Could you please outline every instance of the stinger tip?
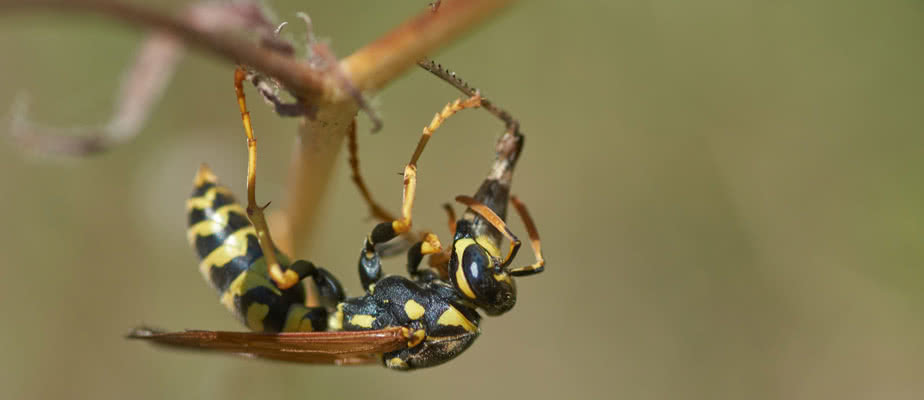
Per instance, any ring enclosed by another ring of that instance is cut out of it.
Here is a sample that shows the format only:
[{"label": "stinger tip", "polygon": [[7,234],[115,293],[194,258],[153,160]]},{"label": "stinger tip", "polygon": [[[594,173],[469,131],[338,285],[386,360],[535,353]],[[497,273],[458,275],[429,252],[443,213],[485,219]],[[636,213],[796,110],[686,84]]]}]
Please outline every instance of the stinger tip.
[{"label": "stinger tip", "polygon": [[206,163],[202,163],[197,171],[193,182],[196,187],[198,187],[208,183],[217,183],[217,178],[210,169]]}]

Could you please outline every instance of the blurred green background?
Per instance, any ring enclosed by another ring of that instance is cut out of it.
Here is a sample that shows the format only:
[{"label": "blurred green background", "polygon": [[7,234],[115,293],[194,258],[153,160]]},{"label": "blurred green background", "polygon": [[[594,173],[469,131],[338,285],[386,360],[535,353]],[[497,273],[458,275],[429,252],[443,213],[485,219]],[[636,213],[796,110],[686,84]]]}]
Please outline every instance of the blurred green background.
[{"label": "blurred green background", "polygon": [[[195,257],[185,242],[184,204],[196,166],[207,161],[238,194],[243,194],[246,154],[231,86],[231,65],[194,51],[186,58],[138,139],[116,150],[90,159],[49,160],[25,155],[7,140],[1,147],[3,229],[0,233],[0,387],[8,399],[339,398],[487,398],[916,399],[924,395],[924,111],[924,4],[919,0],[851,1],[525,1],[435,56],[520,118],[528,140],[513,186],[537,219],[548,261],[545,274],[519,280],[519,305],[508,316],[485,319],[478,343],[449,365],[404,375],[378,368],[312,367],[165,351],[121,337],[141,322],[172,329],[240,329],[199,276]],[[29,91],[34,119],[57,126],[84,125],[106,120],[120,76],[144,34],[107,19],[75,14],[19,13],[0,18],[0,109],[9,109],[18,93]],[[456,93],[421,70],[413,70],[373,99],[386,124],[381,134],[368,135],[368,120],[361,116],[360,157],[374,193],[393,211],[400,205],[400,173],[424,123]],[[447,237],[439,204],[475,189],[487,171],[500,125],[485,113],[463,113],[439,131],[422,159],[415,222]],[[297,254],[338,272],[351,294],[360,293],[354,270],[357,251],[372,222],[349,180],[344,151],[314,239]],[[294,11],[306,10],[338,55],[344,56],[427,6],[425,0],[314,2],[270,1],[281,18],[295,21]],[[255,125],[261,138],[260,199],[280,202],[297,121],[276,117],[251,94]],[[399,257],[386,265],[387,272],[404,272]],[[160,6],[177,11],[181,1]]]}]

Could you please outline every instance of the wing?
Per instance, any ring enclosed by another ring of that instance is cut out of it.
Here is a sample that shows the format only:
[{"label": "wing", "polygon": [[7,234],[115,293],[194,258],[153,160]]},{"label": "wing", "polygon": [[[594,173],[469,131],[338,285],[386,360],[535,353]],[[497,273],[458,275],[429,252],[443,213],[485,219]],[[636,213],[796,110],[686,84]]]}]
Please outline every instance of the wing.
[{"label": "wing", "polygon": [[202,331],[194,330],[178,332],[167,332],[141,327],[133,330],[127,337],[131,339],[147,340],[159,345],[181,349],[223,352],[252,357],[313,364],[358,365],[380,363],[380,354],[406,348],[408,341],[407,333],[402,327],[365,331],[270,333],[211,331]]}]

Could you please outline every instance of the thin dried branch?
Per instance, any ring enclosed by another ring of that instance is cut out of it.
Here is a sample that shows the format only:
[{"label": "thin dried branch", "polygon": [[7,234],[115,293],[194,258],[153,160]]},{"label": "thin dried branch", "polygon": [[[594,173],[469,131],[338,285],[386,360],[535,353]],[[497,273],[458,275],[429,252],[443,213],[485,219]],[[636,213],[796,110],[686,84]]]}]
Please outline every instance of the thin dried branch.
[{"label": "thin dried branch", "polygon": [[311,60],[297,62],[285,48],[281,51],[272,42],[261,45],[221,31],[204,29],[180,18],[170,17],[145,7],[111,0],[0,0],[0,12],[11,10],[57,9],[97,13],[174,36],[185,43],[205,50],[271,78],[293,94],[297,100],[317,108],[312,118],[302,119],[290,169],[285,212],[275,218],[274,227],[279,248],[292,255],[293,244],[303,242],[311,231],[321,197],[325,193],[332,169],[338,159],[343,140],[360,108],[356,94],[380,89],[403,73],[421,59],[512,2],[514,0],[455,0],[427,7],[418,15],[340,62],[341,77],[312,68]]},{"label": "thin dried branch", "polygon": [[[27,119],[27,104],[21,101],[14,109],[11,136],[28,150],[41,154],[84,156],[107,150],[114,146],[130,141],[140,132],[152,109],[160,98],[173,75],[184,48],[183,43],[173,35],[162,31],[155,31],[142,43],[132,66],[127,69],[117,93],[114,109],[109,122],[99,127],[59,129],[39,126]],[[184,10],[182,19],[195,27],[208,31],[243,29],[258,31],[265,37],[272,26],[259,4],[247,1],[240,1],[232,3],[213,1],[193,5]]]},{"label": "thin dried branch", "polygon": [[[378,90],[401,75],[419,60],[456,38],[461,34],[513,2],[513,0],[453,0],[440,5],[437,10],[428,6],[417,16],[400,25],[382,37],[357,51],[340,62],[342,70],[353,86],[362,92]],[[309,240],[319,208],[320,200],[326,190],[333,164],[339,157],[339,153],[343,146],[343,138],[348,133],[358,106],[351,101],[323,108],[315,120],[305,120],[299,131],[299,142],[290,165],[285,215],[275,219],[288,221],[288,226],[280,226],[280,233],[285,232],[287,241],[277,240],[282,248]]]},{"label": "thin dried branch", "polygon": [[147,27],[174,35],[188,44],[227,59],[235,63],[245,64],[275,78],[307,101],[328,100],[335,95],[334,82],[329,82],[323,75],[311,69],[306,63],[298,62],[284,54],[227,34],[223,31],[209,30],[201,28],[183,19],[164,15],[158,11],[133,4],[110,0],[0,0],[0,11],[44,8],[96,13],[113,17],[130,25]]},{"label": "thin dried branch", "polygon": [[323,63],[325,72],[327,72],[339,82],[342,90],[350,96],[360,109],[364,111],[369,117],[373,125],[371,130],[373,133],[377,132],[382,128],[383,124],[381,120],[366,100],[362,93],[343,72],[340,64],[327,45],[315,42],[311,46],[312,53]]},{"label": "thin dried branch", "polygon": [[513,0],[455,0],[443,3],[435,11],[429,7],[421,14],[401,25],[384,36],[357,51],[343,60],[344,69],[356,87],[363,91],[379,89],[402,74],[420,59],[425,57],[457,37],[470,28],[513,2]]}]

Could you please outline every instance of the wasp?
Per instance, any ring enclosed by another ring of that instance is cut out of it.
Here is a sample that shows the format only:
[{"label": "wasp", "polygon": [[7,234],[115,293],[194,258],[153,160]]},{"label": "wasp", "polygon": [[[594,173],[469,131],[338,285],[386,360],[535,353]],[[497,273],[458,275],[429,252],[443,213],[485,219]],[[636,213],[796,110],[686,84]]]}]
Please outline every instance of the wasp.
[{"label": "wasp", "polygon": [[[292,261],[274,246],[260,208],[255,206],[254,193],[256,146],[242,88],[243,72],[239,67],[235,75],[235,87],[248,141],[248,208],[241,206],[204,163],[195,175],[193,193],[187,201],[188,239],[200,258],[199,269],[206,281],[218,291],[222,303],[253,332],[198,331],[163,332],[141,327],[128,336],[172,347],[221,351],[262,358],[317,364],[356,365],[380,363],[391,369],[406,370],[436,366],[453,359],[469,347],[480,334],[481,311],[495,317],[513,309],[517,293],[514,278],[537,274],[545,270],[538,232],[524,204],[510,194],[512,175],[525,139],[511,117],[496,147],[496,157],[487,176],[473,196],[459,196],[455,199],[467,207],[459,219],[447,204],[453,243],[445,250],[434,233],[425,233],[407,249],[407,277],[382,274],[383,245],[399,236],[416,237],[411,231],[413,207],[417,183],[417,162],[434,131],[451,115],[468,108],[484,107],[502,117],[507,115],[435,63],[423,66],[471,96],[449,103],[426,127],[404,172],[401,216],[395,219],[374,202],[359,174],[355,140],[355,122],[350,137],[350,163],[355,183],[375,216],[382,220],[366,236],[359,255],[358,272],[364,295],[348,298],[336,276],[307,260]],[[511,265],[522,243],[505,224],[508,203],[512,204],[524,221],[537,262],[519,268]],[[318,290],[319,304],[312,306],[306,303],[305,280],[310,280]],[[511,243],[506,255],[500,251],[503,238]],[[424,256],[429,256],[429,268],[420,268]]]}]

